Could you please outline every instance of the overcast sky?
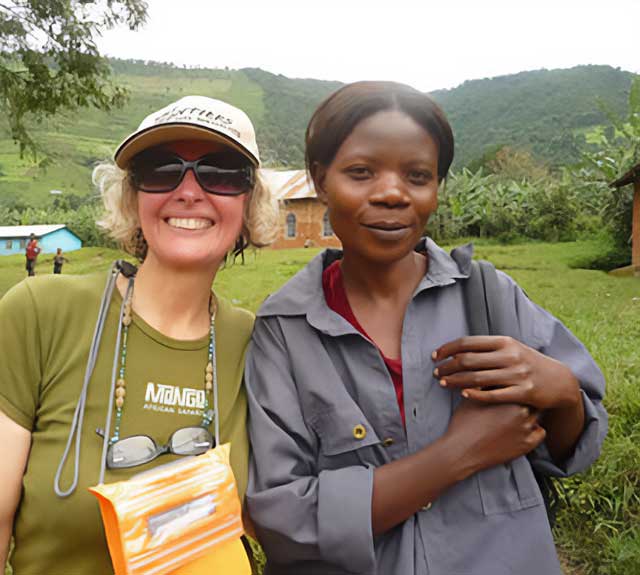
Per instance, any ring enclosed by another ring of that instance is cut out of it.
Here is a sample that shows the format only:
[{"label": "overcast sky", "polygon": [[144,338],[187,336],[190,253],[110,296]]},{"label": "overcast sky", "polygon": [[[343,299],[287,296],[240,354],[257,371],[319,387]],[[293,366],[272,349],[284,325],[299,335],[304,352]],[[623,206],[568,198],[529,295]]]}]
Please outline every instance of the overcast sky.
[{"label": "overcast sky", "polygon": [[149,0],[148,22],[141,31],[134,33],[122,30],[109,31],[99,42],[100,49],[109,56],[170,62],[181,65],[221,68],[257,67],[293,78],[305,77],[347,82],[364,79],[385,79],[405,82],[425,91],[453,87],[468,80],[543,68],[566,68],[581,64],[605,64],[640,73],[640,0],[443,0],[436,2],[425,0],[230,0]]}]

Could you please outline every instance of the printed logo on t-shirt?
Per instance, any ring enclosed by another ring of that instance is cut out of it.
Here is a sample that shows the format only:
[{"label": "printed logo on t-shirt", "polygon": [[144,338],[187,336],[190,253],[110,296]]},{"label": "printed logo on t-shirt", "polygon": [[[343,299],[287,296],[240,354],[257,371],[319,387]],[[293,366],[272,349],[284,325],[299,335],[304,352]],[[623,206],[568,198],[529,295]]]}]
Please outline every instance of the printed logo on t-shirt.
[{"label": "printed logo on t-shirt", "polygon": [[198,389],[148,382],[146,388],[144,409],[167,413],[174,413],[188,415],[195,415],[202,416],[205,404],[205,391],[202,389]]}]

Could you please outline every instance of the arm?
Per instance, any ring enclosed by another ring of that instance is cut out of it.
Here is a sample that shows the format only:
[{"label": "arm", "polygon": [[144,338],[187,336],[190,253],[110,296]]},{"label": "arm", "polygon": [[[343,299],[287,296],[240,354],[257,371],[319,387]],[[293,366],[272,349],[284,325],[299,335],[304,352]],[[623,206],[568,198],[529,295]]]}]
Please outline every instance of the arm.
[{"label": "arm", "polygon": [[13,527],[14,515],[21,496],[22,480],[30,449],[31,435],[29,431],[17,424],[0,411],[0,461],[4,462],[0,468],[0,484],[2,488],[0,492],[0,565],[4,567],[7,559],[8,549]]},{"label": "arm", "polygon": [[436,369],[436,375],[441,378],[441,385],[456,389],[463,389],[463,396],[480,403],[491,404],[510,403],[527,405],[542,412],[540,422],[547,432],[546,444],[554,460],[561,461],[571,454],[584,426],[584,412],[579,383],[569,368],[560,362],[546,356],[510,337],[494,336],[473,336],[459,339],[442,346],[437,352],[437,360],[452,358]]},{"label": "arm", "polygon": [[256,325],[245,372],[249,402],[252,455],[247,501],[260,540],[270,560],[284,564],[315,560],[337,563],[349,570],[357,572],[372,570],[375,564],[373,536],[383,533],[405,520],[452,485],[479,470],[514,458],[530,451],[544,439],[544,433],[526,407],[512,405],[487,407],[464,402],[452,419],[445,436],[417,453],[377,468],[366,463],[333,469],[318,469],[317,464],[321,446],[320,440],[308,426],[299,402],[297,382],[292,369],[283,335],[276,320],[259,318]]},{"label": "arm", "polygon": [[21,497],[22,481],[31,445],[31,431],[39,400],[38,391],[41,378],[41,368],[40,364],[41,350],[38,334],[34,299],[26,282],[22,282],[9,290],[0,300],[0,564],[4,566],[13,526],[14,516]]},{"label": "arm", "polygon": [[568,367],[556,360],[543,356],[545,365],[549,371],[546,381],[559,381],[556,388],[565,390],[567,394],[565,401],[556,400],[555,407],[548,408],[541,414],[540,423],[547,433],[546,446],[554,462],[559,463],[566,460],[572,453],[582,433],[585,423],[584,407],[579,382]]},{"label": "arm", "polygon": [[438,366],[436,376],[441,378],[446,386],[465,390],[464,394],[472,400],[485,403],[515,402],[529,405],[542,411],[540,422],[547,432],[547,440],[530,459],[539,470],[549,474],[563,476],[580,471],[589,465],[597,458],[607,430],[607,415],[602,403],[605,385],[602,374],[584,346],[560,321],[532,302],[506,274],[499,273],[501,280],[501,296],[505,302],[513,302],[518,321],[521,341],[506,337],[469,337],[450,342],[436,351],[435,360],[441,362],[450,359]]},{"label": "arm", "polygon": [[481,470],[510,461],[531,451],[545,439],[545,431],[537,424],[536,415],[526,407],[514,405],[494,405],[484,406],[464,400],[454,414],[445,435],[416,453],[377,468],[374,475],[373,518],[373,529],[376,534],[382,533],[407,519],[427,503],[435,500],[449,487]]}]

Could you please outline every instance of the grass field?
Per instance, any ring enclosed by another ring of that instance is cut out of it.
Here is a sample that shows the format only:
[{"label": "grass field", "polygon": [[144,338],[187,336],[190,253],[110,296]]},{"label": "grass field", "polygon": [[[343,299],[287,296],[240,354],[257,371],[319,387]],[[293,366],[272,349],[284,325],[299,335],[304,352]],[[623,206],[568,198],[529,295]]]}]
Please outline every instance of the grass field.
[{"label": "grass field", "polygon": [[[575,264],[599,253],[600,245],[594,241],[557,244],[527,244],[508,246],[481,244],[476,247],[477,256],[491,261],[518,281],[531,298],[557,316],[583,341],[605,373],[608,384],[607,406],[611,416],[609,433],[601,459],[585,476],[569,481],[565,490],[572,495],[569,505],[562,509],[555,536],[570,564],[586,575],[638,575],[640,571],[640,409],[640,279],[616,278],[602,272],[572,268]],[[247,254],[245,265],[236,264],[220,271],[216,280],[216,290],[239,305],[255,311],[266,296],[274,291],[306,263],[318,250],[265,251]],[[64,273],[83,273],[106,268],[121,254],[104,248],[87,248],[67,254],[70,261],[64,268]],[[25,276],[23,256],[0,256],[0,296]],[[40,256],[37,274],[51,272],[51,255]]]}]

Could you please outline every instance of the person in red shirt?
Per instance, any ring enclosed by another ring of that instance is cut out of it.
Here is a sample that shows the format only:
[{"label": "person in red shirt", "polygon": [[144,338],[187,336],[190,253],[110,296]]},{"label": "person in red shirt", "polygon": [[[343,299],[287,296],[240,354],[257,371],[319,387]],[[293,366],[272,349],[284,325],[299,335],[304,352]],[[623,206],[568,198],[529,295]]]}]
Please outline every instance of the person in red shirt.
[{"label": "person in red shirt", "polygon": [[38,241],[34,234],[32,233],[26,248],[26,269],[29,276],[35,276],[35,265],[38,254],[42,251],[38,244]]}]

